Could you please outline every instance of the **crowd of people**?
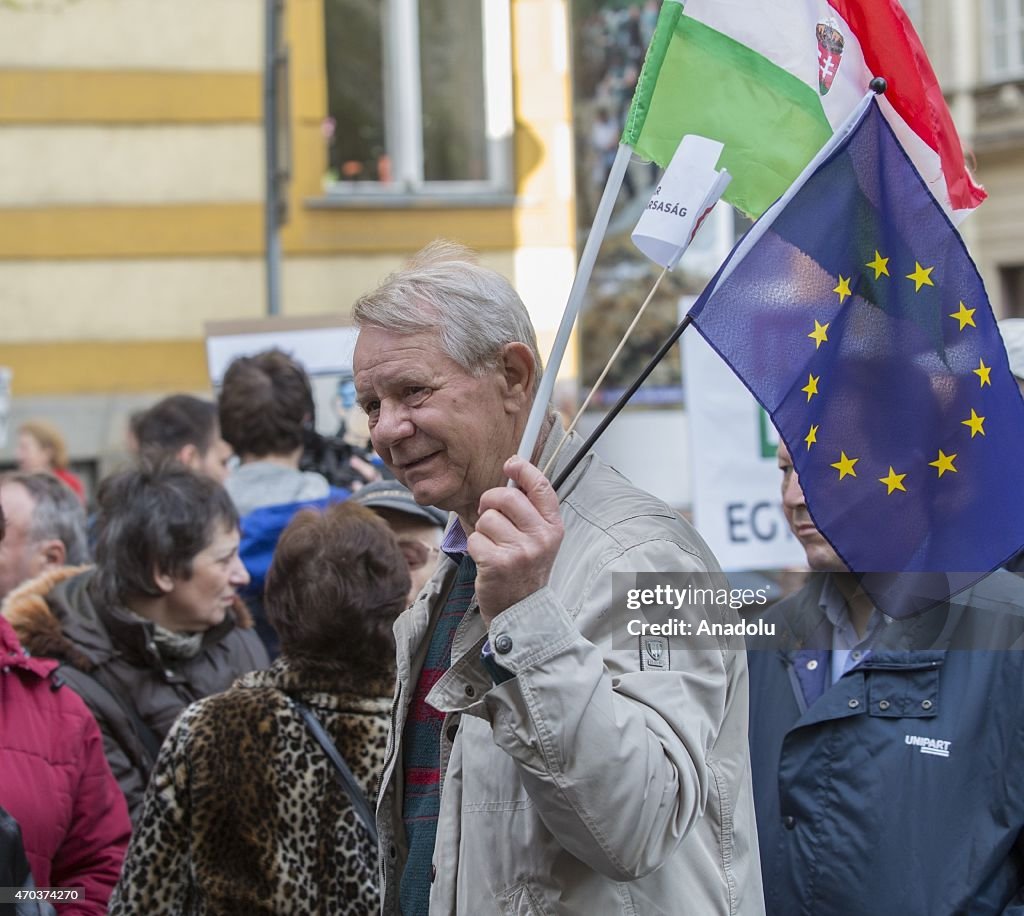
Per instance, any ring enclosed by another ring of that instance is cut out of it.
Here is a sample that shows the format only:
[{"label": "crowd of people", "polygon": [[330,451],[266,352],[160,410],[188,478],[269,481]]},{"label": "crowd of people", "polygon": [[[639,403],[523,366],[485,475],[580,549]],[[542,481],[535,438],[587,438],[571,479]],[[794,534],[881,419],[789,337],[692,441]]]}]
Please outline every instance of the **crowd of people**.
[{"label": "crowd of people", "polygon": [[[1024,638],[1024,582],[1002,570],[926,615],[895,622],[874,606],[812,521],[786,444],[778,452],[784,511],[814,573],[803,589],[765,612],[777,636],[747,645],[731,633],[735,610],[693,599],[672,607],[678,633],[711,632],[698,643],[663,634],[631,636],[618,595],[662,581],[717,587],[725,582],[714,555],[687,520],[588,453],[556,491],[551,483],[582,443],[575,433],[544,474],[563,437],[561,418],[548,406],[530,461],[516,457],[543,371],[535,332],[516,290],[455,243],[435,242],[355,304],[354,383],[383,479],[342,488],[301,466],[315,407],[303,367],[279,349],[237,359],[228,369],[216,403],[176,393],[131,419],[136,461],[99,482],[91,516],[67,478],[66,451],[27,425],[25,454],[46,453],[0,479],[0,887],[77,888],[75,899],[52,900],[58,914],[612,914],[1024,914],[1024,783],[1015,776],[1024,748],[1023,655],[1000,649]],[[1024,345],[1007,330],[1012,368],[1024,380]]]},{"label": "crowd of people", "polygon": [[[657,23],[660,6],[655,0],[600,6],[581,20],[575,47],[576,104],[578,136],[587,140],[586,149],[580,149],[581,161],[590,165],[580,170],[580,198],[592,213],[607,181],[643,64],[644,57]],[[658,173],[655,166],[645,167],[636,162],[623,173],[623,196],[631,200],[655,182]]]}]

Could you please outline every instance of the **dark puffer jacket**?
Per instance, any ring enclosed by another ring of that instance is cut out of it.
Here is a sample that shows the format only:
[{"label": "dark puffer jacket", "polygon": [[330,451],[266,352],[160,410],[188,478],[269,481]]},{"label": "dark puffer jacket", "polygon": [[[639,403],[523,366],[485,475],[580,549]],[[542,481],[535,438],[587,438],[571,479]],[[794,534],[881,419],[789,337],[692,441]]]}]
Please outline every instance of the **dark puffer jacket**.
[{"label": "dark puffer jacket", "polygon": [[60,569],[24,584],[6,598],[2,611],[31,655],[56,659],[63,664],[56,675],[80,694],[92,711],[102,731],[107,758],[128,803],[133,824],[139,819],[145,788],[160,745],[178,714],[190,703],[228,688],[239,675],[269,665],[265,650],[252,628],[252,619],[240,601],[222,623],[204,633],[200,653],[192,659],[163,659],[155,641],[153,624],[123,609],[95,603],[91,591],[92,569]]},{"label": "dark puffer jacket", "polygon": [[288,698],[299,698],[314,711],[371,802],[385,750],[392,678],[356,685],[334,666],[295,662],[284,656],[271,669],[246,675],[230,690],[189,707],[174,726],[163,747],[147,793],[143,817],[135,832],[110,909],[111,916],[198,916],[267,916],[289,913],[361,916],[379,911],[376,848],[337,781],[333,767]]},{"label": "dark puffer jacket", "polygon": [[[37,886],[83,887],[82,900],[60,904],[61,915],[100,916],[103,912],[119,873],[130,831],[127,809],[105,758],[100,732],[88,709],[69,688],[55,689],[51,678],[54,662],[25,656],[6,620],[0,621],[0,805],[20,827],[25,853]],[[12,881],[9,873],[0,886],[19,886],[24,879]]]}]

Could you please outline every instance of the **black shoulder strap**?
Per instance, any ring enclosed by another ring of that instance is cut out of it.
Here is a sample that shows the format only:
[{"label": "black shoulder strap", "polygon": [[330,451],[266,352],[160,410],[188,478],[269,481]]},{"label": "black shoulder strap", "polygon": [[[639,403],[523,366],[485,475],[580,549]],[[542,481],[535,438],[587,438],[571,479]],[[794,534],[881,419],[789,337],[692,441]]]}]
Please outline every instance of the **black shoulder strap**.
[{"label": "black shoulder strap", "polygon": [[339,784],[350,800],[358,817],[371,836],[375,846],[379,843],[374,813],[364,793],[327,732],[312,710],[306,705],[293,697],[288,698],[302,717],[307,727],[327,755],[335,769]]},{"label": "black shoulder strap", "polygon": [[144,765],[148,771],[156,761],[162,742],[156,733],[143,721],[134,707],[108,688],[95,676],[67,664],[61,664],[54,673],[54,684],[67,683],[93,709],[104,706],[104,702],[113,704],[122,711],[132,726],[150,759]]}]

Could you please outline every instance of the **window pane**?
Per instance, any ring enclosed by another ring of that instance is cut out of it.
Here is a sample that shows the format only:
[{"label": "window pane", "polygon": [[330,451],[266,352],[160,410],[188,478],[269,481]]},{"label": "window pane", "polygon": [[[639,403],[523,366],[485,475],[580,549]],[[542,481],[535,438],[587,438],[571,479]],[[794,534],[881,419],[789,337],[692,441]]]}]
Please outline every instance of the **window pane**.
[{"label": "window pane", "polygon": [[383,56],[383,3],[379,0],[324,0],[327,74],[328,113],[333,122],[333,137],[330,121],[325,124],[325,136],[329,152],[329,167],[343,180],[387,181],[391,177],[386,143]]},{"label": "window pane", "polygon": [[1007,9],[1006,6],[1007,0],[989,0],[989,7],[991,11],[991,19],[993,26],[999,27],[1005,25]]},{"label": "window pane", "polygon": [[1008,68],[1007,36],[1005,32],[992,35],[992,62],[991,64],[993,73],[998,75],[1006,72]]},{"label": "window pane", "polygon": [[424,179],[428,181],[453,181],[484,180],[488,178],[485,126],[482,9],[482,0],[419,0],[419,8],[423,133]]},{"label": "window pane", "polygon": [[1017,265],[1000,267],[999,272],[1003,295],[1004,312],[1006,317],[1024,317],[1024,266]]},{"label": "window pane", "polygon": [[1024,0],[1018,0],[1018,4],[1016,22],[1016,29],[1013,35],[1013,67],[1019,70],[1024,64]]}]

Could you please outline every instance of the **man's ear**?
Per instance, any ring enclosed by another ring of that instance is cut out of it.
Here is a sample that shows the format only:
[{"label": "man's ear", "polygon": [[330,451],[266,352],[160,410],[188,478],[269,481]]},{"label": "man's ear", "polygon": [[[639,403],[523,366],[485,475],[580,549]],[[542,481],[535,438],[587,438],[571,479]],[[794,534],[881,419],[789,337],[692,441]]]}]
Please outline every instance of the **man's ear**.
[{"label": "man's ear", "polygon": [[527,345],[520,342],[511,342],[502,347],[502,369],[505,386],[504,399],[507,412],[516,413],[528,407],[532,403],[534,391],[536,374],[538,370],[537,363],[532,351]]},{"label": "man's ear", "polygon": [[188,443],[180,448],[176,454],[177,460],[184,465],[195,470],[200,464],[201,456],[196,446],[192,443]]},{"label": "man's ear", "polygon": [[173,576],[158,569],[154,569],[153,578],[154,584],[165,594],[169,594],[173,589],[175,584]]},{"label": "man's ear", "polygon": [[66,561],[66,548],[62,540],[55,538],[40,542],[36,548],[36,574],[48,571],[52,569],[63,567]]}]

